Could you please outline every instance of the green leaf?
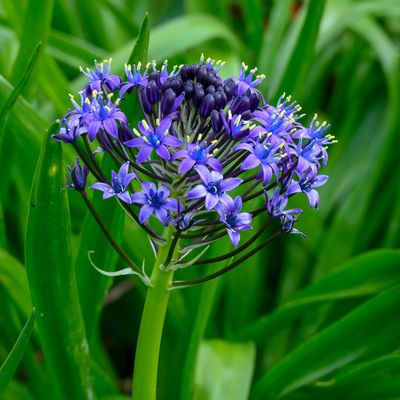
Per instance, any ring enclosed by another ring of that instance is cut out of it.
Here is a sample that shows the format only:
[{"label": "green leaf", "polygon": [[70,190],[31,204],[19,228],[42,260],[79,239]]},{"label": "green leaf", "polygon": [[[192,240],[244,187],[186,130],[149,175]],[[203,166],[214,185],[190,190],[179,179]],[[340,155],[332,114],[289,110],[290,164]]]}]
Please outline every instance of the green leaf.
[{"label": "green leaf", "polygon": [[29,291],[25,268],[20,262],[4,249],[0,247],[0,284],[8,293],[8,294],[18,308],[22,315],[29,315],[32,305],[29,295]]},{"label": "green leaf", "polygon": [[72,261],[70,240],[71,236],[68,201],[66,193],[62,189],[65,185],[65,176],[62,160],[62,149],[60,144],[50,139],[51,130],[56,128],[57,124],[44,136],[41,152],[36,170],[30,201],[26,242],[26,266],[33,304],[38,313],[37,323],[45,356],[55,395],[61,399],[80,398],[92,398],[89,354],[84,325],[80,309],[75,277]]},{"label": "green leaf", "polygon": [[3,106],[0,110],[0,144],[3,135],[3,131],[6,123],[6,120],[11,110],[25,86],[29,79],[36,64],[40,49],[41,45],[41,42],[39,42],[34,49],[29,61],[28,65],[19,79],[12,92]]},{"label": "green leaf", "polygon": [[149,28],[149,17],[148,13],[146,13],[140,28],[136,41],[128,60],[128,64],[137,64],[138,62],[142,62],[142,64],[146,64],[147,60],[148,52],[150,31]]},{"label": "green leaf", "polygon": [[254,340],[264,343],[266,339],[271,338],[285,328],[289,327],[294,320],[314,310],[317,305],[347,299],[373,295],[393,285],[400,283],[400,250],[378,250],[366,253],[351,260],[317,282],[299,292],[292,301],[285,304],[270,314],[257,320],[247,326],[234,337],[239,340]]},{"label": "green leaf", "polygon": [[15,62],[11,80],[11,82],[16,83],[23,74],[26,65],[38,43],[41,42],[44,46],[46,45],[50,29],[51,20],[53,9],[54,0],[30,0],[25,15],[22,36],[19,51]]},{"label": "green leaf", "polygon": [[400,372],[400,356],[397,354],[393,354],[351,367],[327,380],[318,381],[314,384],[305,387],[284,398],[286,400],[298,400],[302,399],[313,400],[317,400],[321,399],[328,400],[334,400],[344,398],[347,400],[356,400],[363,399],[374,400],[393,399],[397,398],[400,391],[400,380],[398,379]]},{"label": "green leaf", "polygon": [[194,400],[219,400],[223,399],[238,400],[245,400],[248,398],[255,362],[255,346],[251,343],[232,343],[221,340],[209,340],[202,342],[199,351],[197,362],[195,383]]},{"label": "green leaf", "polygon": [[297,94],[297,90],[303,82],[309,68],[312,62],[316,42],[325,4],[325,0],[310,0],[307,5],[306,14],[301,29],[295,37],[296,42],[290,56],[284,65],[279,64],[279,68],[282,72],[280,78],[271,89],[271,93],[272,97],[280,96],[283,92]]},{"label": "green leaf", "polygon": [[19,364],[28,345],[31,334],[33,330],[34,323],[35,317],[35,309],[33,309],[15,344],[12,349],[9,355],[3,364],[0,369],[0,396],[4,391],[7,385],[12,378]]},{"label": "green leaf", "polygon": [[324,330],[297,348],[270,371],[263,375],[261,379],[255,385],[253,395],[254,399],[276,398],[317,380],[336,370],[360,359],[392,351],[398,347],[398,338],[400,330],[400,320],[392,317],[397,314],[400,297],[400,286],[396,286],[364,303],[349,314]]}]

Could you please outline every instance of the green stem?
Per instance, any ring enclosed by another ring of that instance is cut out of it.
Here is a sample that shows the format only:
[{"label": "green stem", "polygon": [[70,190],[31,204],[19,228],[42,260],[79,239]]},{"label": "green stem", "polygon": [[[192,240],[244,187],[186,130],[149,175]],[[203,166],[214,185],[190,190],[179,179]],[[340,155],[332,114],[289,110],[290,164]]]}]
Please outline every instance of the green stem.
[{"label": "green stem", "polygon": [[166,260],[172,243],[172,235],[169,235],[167,245],[159,248],[151,277],[151,281],[153,286],[148,288],[143,312],[141,322],[137,344],[134,368],[134,375],[132,391],[132,400],[156,400],[157,377],[159,354],[163,328],[169,297],[170,293],[169,289],[171,286],[173,275],[173,271],[164,272],[160,269],[160,265]]}]

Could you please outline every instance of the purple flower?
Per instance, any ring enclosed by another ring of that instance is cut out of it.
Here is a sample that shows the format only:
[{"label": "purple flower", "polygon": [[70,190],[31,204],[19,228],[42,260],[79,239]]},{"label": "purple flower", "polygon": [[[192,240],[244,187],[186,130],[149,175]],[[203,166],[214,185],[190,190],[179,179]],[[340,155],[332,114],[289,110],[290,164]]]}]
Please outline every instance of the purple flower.
[{"label": "purple flower", "polygon": [[216,209],[220,216],[220,221],[224,223],[227,228],[227,232],[234,246],[236,248],[240,240],[240,235],[239,231],[252,229],[252,226],[250,224],[252,220],[252,215],[247,212],[240,212],[242,208],[242,200],[240,196],[237,196],[234,201],[228,196],[224,202],[217,205]]},{"label": "purple flower", "polygon": [[249,90],[252,92],[256,91],[254,88],[260,84],[265,79],[265,75],[261,74],[262,75],[256,75],[256,79],[252,80],[257,70],[257,68],[252,69],[246,76],[248,70],[248,66],[243,63],[240,70],[240,74],[239,78],[235,77],[232,78],[237,85],[236,90],[237,96],[241,96]]},{"label": "purple flower", "polygon": [[58,134],[54,134],[50,137],[54,140],[58,142],[70,143],[74,143],[77,139],[78,137],[87,132],[86,128],[82,126],[70,126],[70,125],[66,120],[65,122],[65,126],[61,127],[60,130]]},{"label": "purple flower", "polygon": [[144,87],[148,84],[147,72],[147,68],[142,75],[141,70],[141,65],[140,61],[137,65],[133,65],[133,70],[130,64],[125,64],[125,72],[127,79],[128,77],[128,82],[123,84],[120,91],[121,98],[125,93],[127,91],[135,87],[141,86]]},{"label": "purple flower", "polygon": [[202,184],[197,185],[187,193],[187,198],[191,200],[205,197],[205,206],[207,210],[213,209],[220,202],[225,202],[229,196],[225,192],[231,191],[241,184],[242,179],[238,178],[231,178],[223,179],[223,175],[215,171],[210,172],[205,166],[199,165],[195,167],[195,168],[201,178]]},{"label": "purple flower", "polygon": [[293,225],[296,221],[299,214],[302,213],[302,209],[297,208],[286,210],[285,209],[288,202],[288,197],[287,193],[281,193],[281,189],[276,188],[271,199],[267,197],[267,210],[270,216],[275,217],[280,217],[283,231],[289,232],[289,224],[290,226],[290,231],[293,227]]},{"label": "purple flower", "polygon": [[[149,158],[154,148],[159,157],[170,161],[171,155],[167,147],[178,147],[182,145],[182,142],[174,136],[168,134],[168,130],[170,127],[172,122],[171,118],[164,118],[155,129],[144,120],[138,124],[139,130],[143,136],[125,142],[124,145],[128,147],[141,147],[136,160],[137,163],[141,163]],[[140,135],[138,131],[134,129],[135,134]]]},{"label": "purple flower", "polygon": [[[183,158],[182,162],[180,164],[178,169],[178,173],[185,173],[191,169],[196,165],[201,165],[206,164],[214,170],[218,172],[222,172],[222,167],[219,161],[215,158],[209,153],[213,145],[208,146],[204,143],[186,143],[186,150],[181,150],[174,154],[172,160]],[[201,137],[198,139],[201,140]]]},{"label": "purple flower", "polygon": [[247,170],[255,168],[261,164],[261,168],[257,178],[262,178],[264,186],[271,180],[273,173],[278,177],[279,169],[277,163],[281,157],[280,153],[280,147],[276,144],[271,143],[270,138],[267,138],[261,142],[258,141],[253,144],[247,143],[242,143],[235,147],[235,150],[248,150],[250,153],[244,160],[241,166],[241,170]]},{"label": "purple flower", "polygon": [[238,140],[242,139],[248,136],[250,130],[256,126],[252,125],[246,121],[243,121],[241,115],[232,115],[231,110],[228,110],[227,116],[225,116],[223,111],[220,112],[221,118],[222,126],[225,130],[226,133],[231,139]]},{"label": "purple flower", "polygon": [[71,183],[67,184],[67,188],[71,188],[80,191],[85,191],[86,181],[89,172],[88,169],[85,164],[81,167],[79,158],[76,158],[74,163],[74,167],[68,166],[68,170],[70,174],[71,179]]},{"label": "purple flower", "polygon": [[89,188],[98,190],[103,191],[103,199],[108,199],[108,198],[116,196],[123,201],[128,204],[132,203],[130,194],[127,190],[130,183],[137,175],[134,173],[129,173],[129,161],[126,161],[120,168],[119,172],[112,171],[111,185],[105,183],[99,182],[94,184]]},{"label": "purple flower", "polygon": [[292,182],[289,187],[287,191],[287,195],[289,196],[295,193],[302,192],[308,197],[309,203],[311,208],[318,208],[319,198],[318,192],[314,189],[323,185],[327,182],[329,176],[323,175],[316,175],[314,171],[310,168],[300,174],[299,178],[299,182]]},{"label": "purple flower", "polygon": [[64,121],[68,120],[69,125],[72,126],[81,125],[83,120],[91,113],[92,109],[90,99],[86,97],[86,95],[82,92],[80,92],[80,104],[78,104],[72,94],[69,95],[72,103],[74,107],[74,109],[68,112],[63,119]]},{"label": "purple flower", "polygon": [[92,108],[92,111],[84,120],[88,127],[88,134],[91,141],[96,137],[100,129],[102,129],[114,138],[118,139],[118,128],[117,121],[127,124],[127,119],[125,115],[118,107],[120,99],[119,99],[114,103],[111,102],[111,96],[108,97],[107,105],[104,102],[104,98],[100,96],[93,99],[91,104]]},{"label": "purple flower", "polygon": [[168,226],[169,222],[169,212],[177,212],[179,208],[183,210],[183,206],[179,204],[178,200],[170,197],[170,191],[166,186],[162,185],[157,189],[154,183],[150,182],[143,182],[142,187],[143,191],[134,193],[131,198],[132,203],[142,204],[142,206],[139,215],[140,224],[146,222],[150,217],[154,213],[164,226]]},{"label": "purple flower", "polygon": [[119,76],[110,74],[111,64],[112,58],[105,60],[101,63],[97,63],[95,59],[94,64],[94,69],[86,68],[86,72],[81,66],[80,68],[81,72],[85,74],[89,78],[90,82],[87,83],[83,89],[89,97],[94,91],[100,92],[104,89],[111,91],[113,91],[119,88],[122,80]]}]

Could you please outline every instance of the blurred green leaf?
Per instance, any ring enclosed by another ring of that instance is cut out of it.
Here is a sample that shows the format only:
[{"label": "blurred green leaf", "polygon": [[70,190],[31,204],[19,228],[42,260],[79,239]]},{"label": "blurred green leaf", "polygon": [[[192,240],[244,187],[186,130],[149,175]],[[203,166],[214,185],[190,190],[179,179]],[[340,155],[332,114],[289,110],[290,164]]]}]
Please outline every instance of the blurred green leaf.
[{"label": "blurred green leaf", "polygon": [[28,344],[33,329],[35,317],[35,309],[33,309],[15,344],[12,349],[9,355],[2,365],[0,369],[0,397],[5,389],[15,372],[22,358]]},{"label": "blurred green leaf", "polygon": [[43,137],[42,148],[35,175],[30,202],[30,209],[28,219],[26,246],[26,266],[33,303],[38,313],[37,323],[44,352],[55,391],[54,395],[61,399],[80,398],[92,398],[89,354],[84,325],[80,309],[74,271],[72,264],[70,240],[71,236],[68,205],[66,194],[62,189],[65,185],[64,168],[63,170],[61,145],[51,140],[50,135],[58,124]]},{"label": "blurred green leaf", "polygon": [[255,340],[259,342],[263,342],[277,334],[283,329],[289,327],[294,320],[314,310],[316,305],[351,298],[370,296],[392,286],[400,283],[400,251],[394,250],[377,250],[355,257],[333,272],[298,293],[293,300],[288,302],[270,314],[257,320],[245,327],[234,337],[240,340]]},{"label": "blurred green leaf", "polygon": [[346,365],[362,358],[369,357],[392,351],[398,347],[398,340],[400,329],[400,320],[392,317],[397,311],[400,298],[400,286],[396,286],[375,297],[361,305],[352,312],[306,342],[296,349],[274,368],[265,374],[254,386],[253,399],[275,398],[288,393],[306,384],[313,382]]},{"label": "blurred green leaf", "polygon": [[140,62],[145,65],[147,61],[149,42],[150,33],[149,26],[149,17],[147,13],[146,14],[140,28],[136,41],[128,60],[128,64],[137,64]]},{"label": "blurred green leaf", "polygon": [[37,59],[39,54],[41,43],[39,42],[34,49],[27,66],[22,75],[20,76],[18,81],[12,92],[0,110],[0,145],[2,139],[3,133],[6,123],[7,118],[11,110],[25,86],[29,79],[36,64]]},{"label": "blurred green leaf", "polygon": [[290,56],[287,60],[286,64],[278,66],[282,72],[278,81],[275,76],[275,84],[271,89],[270,93],[272,97],[280,96],[282,92],[297,94],[298,88],[303,82],[312,61],[321,20],[325,4],[325,0],[310,0],[307,5],[305,17],[301,27],[296,36],[296,41]]},{"label": "blurred green leaf", "polygon": [[21,40],[20,47],[14,66],[13,72],[11,78],[11,82],[16,83],[23,74],[24,71],[33,51],[39,42],[43,43],[44,47],[47,43],[48,37],[50,30],[50,26],[53,9],[54,0],[29,0],[28,6],[25,15]]},{"label": "blurred green leaf", "polygon": [[210,340],[202,342],[199,351],[197,362],[195,384],[194,400],[219,400],[223,399],[238,400],[246,400],[248,396],[254,368],[255,358],[255,346],[251,343],[232,343],[221,340]]},{"label": "blurred green leaf", "polygon": [[348,400],[355,400],[364,399],[373,400],[396,399],[400,391],[400,382],[398,378],[400,373],[400,356],[397,354],[393,354],[351,367],[327,380],[318,381],[314,384],[305,387],[288,396],[284,396],[284,400],[298,400],[302,399],[313,400],[317,400],[321,399],[328,400],[335,400],[341,398]]}]

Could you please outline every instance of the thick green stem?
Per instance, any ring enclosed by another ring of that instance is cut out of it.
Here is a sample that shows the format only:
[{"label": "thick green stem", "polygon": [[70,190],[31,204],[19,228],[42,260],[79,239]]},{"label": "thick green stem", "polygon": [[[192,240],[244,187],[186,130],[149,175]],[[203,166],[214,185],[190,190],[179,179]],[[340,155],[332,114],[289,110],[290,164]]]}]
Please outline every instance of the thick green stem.
[{"label": "thick green stem", "polygon": [[159,353],[165,316],[167,308],[170,293],[169,289],[171,286],[173,275],[173,271],[164,272],[160,269],[160,265],[166,260],[173,238],[169,238],[167,245],[159,248],[155,264],[152,271],[151,280],[153,286],[148,288],[148,290],[143,311],[137,344],[134,368],[134,375],[132,391],[132,400],[156,400],[157,377]]}]

